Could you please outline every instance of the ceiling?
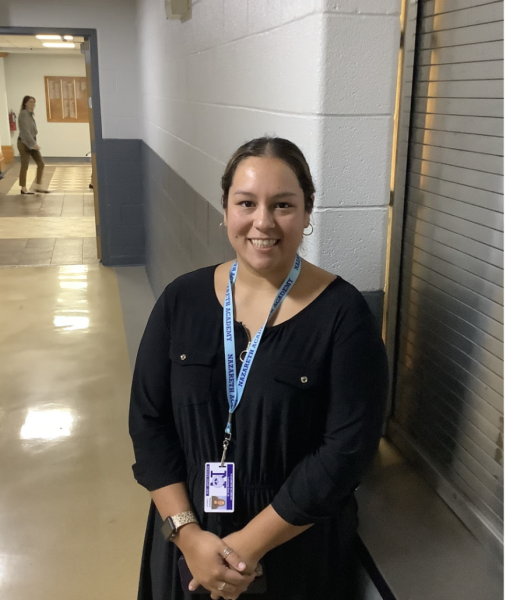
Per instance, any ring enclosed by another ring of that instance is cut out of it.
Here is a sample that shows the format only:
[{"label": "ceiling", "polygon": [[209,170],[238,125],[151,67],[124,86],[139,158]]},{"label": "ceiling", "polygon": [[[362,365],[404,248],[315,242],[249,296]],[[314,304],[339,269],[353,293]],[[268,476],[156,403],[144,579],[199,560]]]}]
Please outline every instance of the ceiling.
[{"label": "ceiling", "polygon": [[[64,48],[47,48],[43,46],[43,42],[56,42],[59,40],[38,40],[35,36],[19,35],[0,35],[0,52],[19,53],[44,54],[69,54],[73,55],[80,54],[80,46],[74,49]],[[85,39],[81,36],[74,36],[73,42],[77,44],[82,43]]]}]

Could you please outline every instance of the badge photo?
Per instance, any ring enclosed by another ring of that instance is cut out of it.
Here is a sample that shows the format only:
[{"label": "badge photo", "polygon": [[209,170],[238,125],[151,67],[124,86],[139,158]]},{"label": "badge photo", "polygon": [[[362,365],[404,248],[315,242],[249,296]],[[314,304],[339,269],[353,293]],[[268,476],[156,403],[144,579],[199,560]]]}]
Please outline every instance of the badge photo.
[{"label": "badge photo", "polygon": [[205,512],[234,512],[234,493],[235,485],[234,476],[235,474],[234,463],[224,463],[223,466],[218,462],[212,462],[205,465],[204,508]]}]

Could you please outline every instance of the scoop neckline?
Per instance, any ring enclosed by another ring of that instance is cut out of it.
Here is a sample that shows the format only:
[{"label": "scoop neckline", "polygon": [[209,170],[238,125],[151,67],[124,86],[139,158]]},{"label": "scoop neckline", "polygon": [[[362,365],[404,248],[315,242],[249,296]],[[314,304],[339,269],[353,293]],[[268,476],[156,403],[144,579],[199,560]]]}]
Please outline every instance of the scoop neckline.
[{"label": "scoop neckline", "polygon": [[[342,278],[337,274],[333,280],[323,289],[321,293],[317,296],[308,304],[293,316],[286,320],[275,325],[265,327],[265,331],[276,329],[295,320],[301,315],[306,312],[326,294],[328,290],[338,282],[342,281]],[[211,268],[211,277],[212,295],[217,308],[223,313],[223,306],[217,296],[214,282],[216,269],[223,263],[220,263]],[[233,321],[235,324],[242,325],[242,322],[237,321],[234,317]]]}]

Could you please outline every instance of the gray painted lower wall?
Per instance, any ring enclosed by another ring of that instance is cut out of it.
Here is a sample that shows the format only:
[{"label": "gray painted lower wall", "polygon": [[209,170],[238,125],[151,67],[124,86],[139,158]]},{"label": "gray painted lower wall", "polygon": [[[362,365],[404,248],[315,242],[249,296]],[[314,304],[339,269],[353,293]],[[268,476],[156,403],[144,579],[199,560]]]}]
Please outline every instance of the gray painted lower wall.
[{"label": "gray painted lower wall", "polygon": [[165,286],[181,274],[206,266],[223,262],[232,259],[234,255],[224,229],[220,225],[222,218],[221,214],[193,189],[148,146],[142,141],[141,150],[146,232],[146,270],[156,298],[160,295]]},{"label": "gray painted lower wall", "polygon": [[[159,296],[167,284],[182,274],[202,267],[220,263],[235,257],[224,228],[220,226],[222,215],[191,187],[146,144],[141,141],[141,157],[144,205],[144,219],[146,230],[146,271],[155,296]],[[381,323],[383,307],[383,291],[364,292],[365,298],[376,317]]]},{"label": "gray painted lower wall", "polygon": [[99,197],[102,252],[102,263],[108,266],[131,265],[143,265],[145,261],[145,233],[141,160],[141,142],[137,139],[103,139],[102,144],[102,159],[99,171]]}]

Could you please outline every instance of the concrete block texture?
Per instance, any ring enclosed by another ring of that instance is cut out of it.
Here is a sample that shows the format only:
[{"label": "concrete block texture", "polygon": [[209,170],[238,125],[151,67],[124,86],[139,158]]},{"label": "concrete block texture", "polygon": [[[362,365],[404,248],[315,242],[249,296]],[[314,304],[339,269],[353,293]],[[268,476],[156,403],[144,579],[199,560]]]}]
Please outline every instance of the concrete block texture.
[{"label": "concrete block texture", "polygon": [[320,121],[320,133],[319,138],[320,150],[317,163],[318,167],[314,175],[317,189],[315,204],[319,207],[384,206],[389,204],[391,157],[393,137],[393,120],[390,116],[380,117],[323,117]]},{"label": "concrete block texture", "polygon": [[348,13],[369,14],[399,15],[401,10],[401,0],[315,0],[316,9],[325,12]]},{"label": "concrete block texture", "polygon": [[313,236],[305,238],[305,258],[332,272],[341,276],[362,291],[374,291],[383,289],[386,253],[386,239],[388,223],[388,207],[374,209],[316,210],[312,216],[314,231]]},{"label": "concrete block texture", "polygon": [[248,29],[250,34],[266,31],[283,23],[282,5],[287,3],[282,0],[248,0]]},{"label": "concrete block texture", "polygon": [[194,106],[194,137],[193,144],[204,152],[215,157],[225,165],[234,151],[243,143],[256,137],[267,135],[275,135],[288,138],[300,146],[310,164],[315,164],[318,157],[319,140],[318,117],[314,116],[309,117],[293,114],[276,113],[240,108],[200,104]]},{"label": "concrete block texture", "polygon": [[223,42],[227,42],[244,37],[249,34],[248,25],[248,2],[246,1],[239,2],[236,0],[223,0],[224,21]]},{"label": "concrete block texture", "polygon": [[321,111],[325,114],[381,114],[388,115],[393,114],[395,103],[396,80],[400,39],[400,22],[398,16],[367,16],[359,17],[336,14],[327,14],[325,21],[325,66],[323,94],[321,101]]},{"label": "concrete block texture", "polygon": [[226,45],[215,47],[203,52],[190,55],[188,62],[188,96],[190,101],[221,104],[258,109],[311,114],[319,111],[324,72],[323,27],[324,16],[313,15],[307,19],[292,22],[281,27],[261,34],[247,37]]}]

